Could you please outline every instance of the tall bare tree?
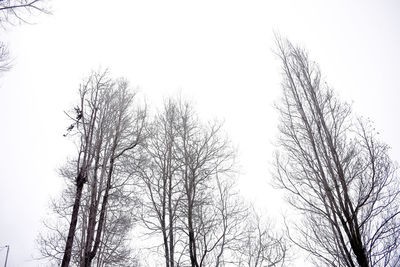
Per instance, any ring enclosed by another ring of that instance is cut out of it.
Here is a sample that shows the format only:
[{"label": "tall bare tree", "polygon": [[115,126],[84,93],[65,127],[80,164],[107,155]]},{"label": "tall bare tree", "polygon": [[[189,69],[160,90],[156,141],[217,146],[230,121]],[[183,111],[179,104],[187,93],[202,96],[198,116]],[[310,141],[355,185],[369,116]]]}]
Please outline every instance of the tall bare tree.
[{"label": "tall bare tree", "polygon": [[[98,253],[98,251],[102,251],[101,257],[97,257],[97,262],[111,262],[103,260],[110,249],[113,242],[120,242],[114,252],[121,252],[128,232],[132,225],[132,206],[135,200],[132,176],[125,169],[125,160],[134,158],[135,149],[142,141],[146,115],[145,109],[135,108],[133,101],[135,95],[131,93],[127,81],[123,79],[111,79],[107,71],[92,73],[86,81],[80,86],[80,104],[74,108],[74,115],[68,115],[74,121],[68,128],[68,134],[77,137],[78,152],[77,159],[72,161],[62,173],[69,181],[74,180],[74,185],[70,184],[62,200],[66,204],[71,203],[72,211],[66,206],[66,212],[62,215],[70,214],[71,218],[67,236],[57,234],[53,235],[61,239],[66,238],[62,262],[61,266],[69,266],[72,254],[78,261],[80,266],[90,266]],[[45,238],[41,238],[43,245],[52,243]],[[56,214],[60,211],[56,204]],[[119,233],[115,233],[115,229],[119,229]],[[48,249],[44,248],[45,254]]]},{"label": "tall bare tree", "polygon": [[[104,139],[106,142],[106,147],[102,150],[99,148],[94,157],[94,167],[93,180],[91,186],[92,189],[90,202],[88,228],[85,249],[85,259],[81,266],[89,267],[99,248],[102,234],[105,226],[105,218],[109,204],[109,199],[111,195],[111,190],[116,189],[118,181],[122,179],[124,183],[128,178],[117,176],[114,173],[123,166],[118,166],[119,161],[124,155],[138,146],[142,141],[146,115],[145,110],[132,110],[133,99],[134,95],[129,92],[128,82],[120,79],[105,93],[105,107],[101,110],[106,118],[100,122],[100,137],[97,144],[100,148]],[[102,179],[98,180],[98,173],[105,174],[104,181]],[[96,187],[104,183],[105,185],[104,191]],[[104,131],[110,138],[103,138],[101,136]],[[103,153],[102,163],[100,164],[101,155],[98,153]],[[100,165],[103,167],[99,170]],[[107,128],[106,124],[110,125]]]},{"label": "tall bare tree", "polygon": [[78,218],[79,209],[81,204],[82,193],[84,185],[88,181],[89,171],[94,159],[94,152],[96,144],[96,132],[101,132],[101,123],[99,123],[98,118],[101,111],[102,98],[102,94],[110,88],[111,82],[106,73],[97,73],[90,76],[85,82],[81,84],[79,91],[80,97],[80,103],[75,109],[75,117],[70,116],[74,123],[68,128],[69,133],[76,129],[79,140],[78,156],[76,162],[76,177],[75,181],[76,189],[70,224],[66,241],[63,259],[61,266],[68,267],[70,262]]},{"label": "tall bare tree", "polygon": [[176,265],[175,255],[176,235],[180,234],[175,229],[177,218],[177,208],[182,195],[181,190],[181,183],[176,175],[179,166],[176,157],[176,147],[177,123],[179,114],[176,102],[170,99],[165,102],[164,108],[154,119],[148,128],[148,135],[152,137],[148,139],[146,148],[147,160],[146,164],[133,169],[140,169],[139,175],[143,183],[143,190],[144,194],[143,203],[143,221],[146,227],[153,233],[161,233],[166,266],[171,267]]},{"label": "tall bare tree", "polygon": [[281,117],[279,147],[276,158],[276,169],[275,180],[278,186],[286,190],[289,203],[304,215],[302,223],[298,222],[296,227],[298,238],[292,236],[292,241],[312,255],[316,265],[337,266],[398,266],[400,258],[399,183],[395,174],[396,166],[391,160],[388,153],[389,147],[380,141],[371,124],[352,115],[351,107],[339,99],[334,92],[323,80],[317,64],[310,60],[306,51],[281,38],[277,38],[277,54],[282,63],[283,79],[282,83],[283,95],[281,103],[277,105]]},{"label": "tall bare tree", "polygon": [[214,190],[218,190],[216,186],[218,177],[222,178],[232,173],[234,162],[235,153],[228,139],[222,136],[222,125],[216,122],[206,124],[202,124],[199,120],[191,105],[185,102],[179,102],[179,108],[178,135],[177,156],[180,163],[180,178],[182,182],[184,195],[182,205],[180,209],[180,215],[184,226],[184,230],[188,237],[188,249],[191,267],[205,266],[206,255],[213,249],[217,247],[217,243],[209,247],[211,240],[204,240],[211,235],[205,224],[206,216],[210,216],[209,219],[214,220],[214,215],[209,213],[212,211],[208,208],[213,205],[213,195]]}]

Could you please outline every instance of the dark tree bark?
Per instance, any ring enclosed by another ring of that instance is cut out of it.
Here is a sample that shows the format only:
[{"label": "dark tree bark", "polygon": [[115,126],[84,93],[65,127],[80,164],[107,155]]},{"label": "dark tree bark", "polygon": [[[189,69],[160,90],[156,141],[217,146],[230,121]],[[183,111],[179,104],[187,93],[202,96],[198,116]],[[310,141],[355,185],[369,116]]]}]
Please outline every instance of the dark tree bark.
[{"label": "dark tree bark", "polygon": [[87,179],[80,174],[79,174],[77,178],[76,191],[75,200],[72,213],[70,226],[67,238],[64,255],[61,265],[63,267],[65,267],[70,266],[69,265],[71,258],[72,249],[77,222],[79,209],[81,200],[83,187]]}]

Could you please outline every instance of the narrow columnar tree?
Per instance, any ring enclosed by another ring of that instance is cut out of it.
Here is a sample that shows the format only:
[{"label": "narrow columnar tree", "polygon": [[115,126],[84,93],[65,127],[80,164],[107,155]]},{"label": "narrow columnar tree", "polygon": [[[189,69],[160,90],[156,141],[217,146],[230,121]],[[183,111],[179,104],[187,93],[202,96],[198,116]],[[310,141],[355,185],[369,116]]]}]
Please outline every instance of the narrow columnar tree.
[{"label": "narrow columnar tree", "polygon": [[323,80],[317,64],[310,60],[306,51],[283,39],[277,38],[277,54],[281,61],[283,76],[282,87],[283,95],[282,100],[277,106],[280,113],[280,129],[279,148],[276,158],[276,167],[275,180],[278,186],[286,190],[289,203],[304,215],[303,220],[296,223],[297,236],[291,235],[292,239],[297,245],[311,254],[316,265],[337,266],[398,266],[400,257],[399,184],[395,173],[396,167],[388,155],[389,147],[378,139],[377,135],[370,123],[354,116],[349,105],[341,101],[334,92]]}]

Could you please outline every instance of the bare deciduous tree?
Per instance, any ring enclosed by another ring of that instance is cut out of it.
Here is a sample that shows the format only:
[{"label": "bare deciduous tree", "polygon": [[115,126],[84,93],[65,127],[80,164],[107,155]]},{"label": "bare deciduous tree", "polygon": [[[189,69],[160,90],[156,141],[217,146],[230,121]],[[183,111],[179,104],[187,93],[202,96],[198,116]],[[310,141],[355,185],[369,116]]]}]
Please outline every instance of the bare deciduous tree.
[{"label": "bare deciduous tree", "polygon": [[370,123],[354,117],[349,105],[340,101],[331,88],[322,80],[320,71],[316,63],[310,60],[306,51],[285,40],[277,38],[277,54],[282,63],[283,79],[282,85],[283,91],[282,102],[277,106],[281,117],[279,146],[281,150],[277,153],[275,180],[278,186],[287,191],[289,203],[304,215],[303,221],[296,226],[298,238],[292,237],[292,241],[312,255],[317,266],[398,266],[400,257],[399,185],[395,173],[395,167],[388,154],[388,146],[378,140],[377,135]]},{"label": "bare deciduous tree", "polygon": [[175,229],[177,218],[177,208],[182,195],[181,190],[181,183],[176,175],[179,166],[176,159],[176,143],[175,141],[177,130],[178,111],[176,103],[172,100],[168,100],[165,104],[162,112],[156,116],[148,129],[148,135],[152,137],[148,139],[146,148],[147,160],[146,165],[133,169],[140,169],[139,175],[143,183],[143,190],[144,194],[143,203],[143,221],[146,227],[153,233],[161,233],[164,252],[165,262],[167,267],[172,267],[176,265],[175,255],[176,235],[180,234]]},{"label": "bare deciduous tree", "polygon": [[[100,121],[100,131],[97,146],[101,147],[103,140],[107,142],[102,151],[100,147],[94,157],[94,169],[93,180],[91,186],[92,189],[89,212],[88,228],[84,253],[85,259],[81,266],[89,267],[95,256],[99,248],[102,234],[105,226],[106,214],[109,207],[109,199],[112,195],[111,190],[115,190],[130,178],[128,177],[115,176],[115,172],[122,167],[118,165],[118,161],[126,154],[138,146],[142,140],[146,114],[144,110],[132,110],[133,99],[134,95],[129,92],[128,84],[126,80],[121,79],[112,84],[110,88],[104,95],[104,105],[101,111],[106,118]],[[98,180],[97,171],[101,174],[105,174],[104,181],[102,179]],[[105,139],[101,136],[104,132],[110,137]],[[105,186],[103,192],[101,187],[96,188],[104,182]],[[100,163],[101,156],[103,156],[102,163]],[[122,184],[117,184],[122,180]]]},{"label": "bare deciduous tree", "polygon": [[[144,109],[133,109],[133,100],[135,95],[130,92],[127,81],[123,79],[114,80],[110,78],[108,71],[92,73],[88,79],[80,87],[80,105],[75,108],[75,115],[69,117],[74,121],[68,128],[68,134],[78,137],[78,156],[62,174],[69,181],[73,180],[75,184],[70,184],[63,198],[64,208],[69,211],[68,204],[71,203],[72,213],[64,212],[62,218],[69,214],[71,218],[67,237],[55,233],[59,240],[65,238],[65,248],[61,266],[69,266],[72,254],[78,261],[80,266],[90,266],[96,258],[97,265],[101,266],[100,262],[110,264],[110,260],[107,254],[122,253],[127,234],[132,225],[132,210],[135,200],[132,177],[125,169],[125,162],[129,154],[135,153],[134,149],[142,142],[146,113]],[[51,242],[47,242],[42,237],[42,243],[52,245]],[[60,215],[59,210],[56,204],[56,213]],[[135,158],[130,154],[129,159]],[[119,261],[123,259],[120,254]],[[116,247],[111,247],[114,242]],[[101,250],[101,256],[97,256]],[[119,229],[117,233],[114,229]]]},{"label": "bare deciduous tree", "polygon": [[76,130],[79,138],[78,151],[78,156],[76,162],[76,176],[75,180],[76,190],[69,228],[65,246],[64,254],[61,266],[68,267],[70,262],[78,218],[79,209],[81,205],[82,192],[85,183],[87,183],[90,169],[94,159],[94,153],[96,141],[96,132],[100,132],[101,124],[98,123],[98,117],[101,110],[101,94],[109,89],[110,81],[107,77],[106,73],[92,74],[80,87],[79,91],[80,97],[80,104],[75,109],[76,116],[70,118],[74,121],[68,129],[69,132]]},{"label": "bare deciduous tree", "polygon": [[182,205],[180,209],[180,216],[182,219],[184,230],[188,237],[188,243],[190,263],[192,267],[204,266],[207,254],[216,248],[219,243],[218,239],[213,241],[209,239],[213,231],[208,224],[215,224],[215,218],[216,214],[211,214],[210,206],[213,206],[213,195],[214,190],[218,190],[216,186],[218,177],[229,175],[233,167],[235,153],[227,139],[221,136],[221,123],[211,123],[204,125],[200,123],[190,104],[181,102],[179,104],[179,120],[177,153],[181,168],[179,176],[182,182],[184,195]]}]

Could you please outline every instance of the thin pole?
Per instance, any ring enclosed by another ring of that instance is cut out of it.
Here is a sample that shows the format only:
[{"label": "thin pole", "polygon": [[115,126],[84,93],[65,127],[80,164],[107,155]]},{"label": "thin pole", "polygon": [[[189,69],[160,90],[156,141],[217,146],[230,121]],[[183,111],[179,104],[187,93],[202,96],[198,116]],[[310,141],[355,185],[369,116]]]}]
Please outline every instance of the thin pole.
[{"label": "thin pole", "polygon": [[9,245],[4,246],[8,248],[7,249],[5,263],[4,267],[8,266],[7,265],[8,256],[9,250]]}]

